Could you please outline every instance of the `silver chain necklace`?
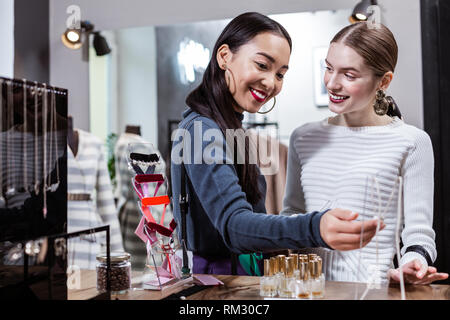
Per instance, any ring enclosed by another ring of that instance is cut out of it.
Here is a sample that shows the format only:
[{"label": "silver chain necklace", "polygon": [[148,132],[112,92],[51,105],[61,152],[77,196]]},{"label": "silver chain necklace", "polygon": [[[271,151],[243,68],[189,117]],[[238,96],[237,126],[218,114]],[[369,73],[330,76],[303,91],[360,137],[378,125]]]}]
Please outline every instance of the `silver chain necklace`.
[{"label": "silver chain necklace", "polygon": [[35,132],[34,141],[34,180],[35,178],[34,188],[35,194],[38,195],[39,191],[39,187],[38,166],[38,115],[38,89],[37,82],[35,81],[34,102],[34,134]]},{"label": "silver chain necklace", "polygon": [[47,86],[44,82],[43,95],[43,100],[42,98],[43,104],[42,110],[43,127],[42,131],[43,147],[43,173],[42,177],[43,185],[43,216],[45,220],[47,213],[47,176],[47,170],[48,172],[47,163],[47,119],[48,107],[47,90]]},{"label": "silver chain necklace", "polygon": [[54,156],[54,159],[51,159],[50,163],[50,168],[49,172],[51,172],[52,165],[54,160],[56,163],[56,170],[57,180],[55,184],[52,184],[51,175],[49,175],[49,179],[47,185],[49,191],[55,192],[59,186],[60,180],[59,174],[58,147],[57,128],[56,107],[56,103],[55,90],[51,90],[50,116],[50,128],[53,132],[50,136],[50,157]]},{"label": "silver chain necklace", "polygon": [[23,180],[23,186],[26,192],[26,190],[28,190],[27,167],[27,143],[26,139],[27,135],[27,92],[26,81],[27,80],[23,79]]},{"label": "silver chain necklace", "polygon": [[14,108],[13,93],[12,87],[13,85],[12,81],[7,82],[7,139],[6,148],[7,168],[10,170],[7,170],[7,187],[6,196],[12,196],[15,192],[15,187],[13,181],[14,177],[11,177],[12,172],[11,171],[12,166],[13,168],[12,161],[12,153],[11,149],[12,145],[11,140],[11,131],[14,124],[13,109]]}]

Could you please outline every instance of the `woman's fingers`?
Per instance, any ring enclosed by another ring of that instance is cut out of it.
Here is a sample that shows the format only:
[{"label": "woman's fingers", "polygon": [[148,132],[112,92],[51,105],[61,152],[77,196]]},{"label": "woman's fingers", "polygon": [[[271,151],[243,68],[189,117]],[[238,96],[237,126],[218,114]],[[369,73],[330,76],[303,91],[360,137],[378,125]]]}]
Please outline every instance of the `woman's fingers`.
[{"label": "woman's fingers", "polygon": [[358,214],[358,213],[350,211],[351,210],[345,210],[337,208],[338,209],[333,209],[328,212],[340,220],[351,221],[352,221],[357,218]]},{"label": "woman's fingers", "polygon": [[388,272],[388,277],[389,281],[396,283],[396,282],[400,282],[400,272],[396,269],[390,269]]},{"label": "woman's fingers", "polygon": [[[415,272],[410,268],[402,268],[403,270],[403,277],[405,282],[408,283],[412,283],[419,280],[415,275]],[[400,271],[397,267],[397,269],[390,269],[388,272],[388,277],[391,281],[396,282],[400,282]]]},{"label": "woman's fingers", "polygon": [[[364,233],[368,232],[366,233],[376,232],[377,228],[378,221],[376,219],[365,221],[349,221],[337,219],[336,222],[335,226],[338,231],[338,232],[343,233],[360,234],[362,229]],[[380,230],[382,230],[385,226],[383,222],[382,223],[381,221]]]},{"label": "woman's fingers", "polygon": [[[374,236],[377,230],[377,225],[376,220],[372,220],[363,222],[359,221],[345,221],[337,219],[333,222],[333,227],[336,233],[360,235],[363,230],[363,235],[370,234]],[[384,227],[384,225],[381,226]],[[382,230],[382,228],[379,229]]]},{"label": "woman's fingers", "polygon": [[[388,277],[390,281],[391,282],[395,283],[399,283],[400,281],[400,273],[399,269],[390,269],[388,273]],[[406,273],[404,269],[403,276],[404,282],[407,283],[416,284],[414,283],[420,280],[418,278],[413,275]]]},{"label": "woman's fingers", "polygon": [[410,283],[418,285],[425,285],[430,284],[436,281],[444,280],[448,278],[448,274],[444,273],[435,273],[431,274],[428,274],[421,279],[413,278],[412,278],[407,282]]},{"label": "woman's fingers", "polygon": [[[364,247],[373,238],[376,233],[378,224],[378,220],[358,221],[354,221],[359,214],[346,210],[338,209],[334,209],[325,213],[322,217],[320,224],[320,231],[323,239],[331,248],[339,250],[352,250],[360,248],[361,239]],[[382,221],[380,223],[380,230],[386,227]],[[361,230],[362,234],[362,240],[361,237]]]},{"label": "woman's fingers", "polygon": [[419,261],[413,260],[401,266],[402,269],[404,274],[413,275],[415,276],[418,270],[419,271],[421,269],[421,265]]},{"label": "woman's fingers", "polygon": [[436,273],[437,271],[438,270],[434,267],[428,267],[428,272],[432,274],[432,273]]},{"label": "woman's fingers", "polygon": [[437,281],[444,280],[448,278],[448,274],[446,273],[435,273],[431,274],[428,274],[423,278],[419,281],[419,284],[430,284],[435,281]]},{"label": "woman's fingers", "polygon": [[[416,270],[417,265],[416,265],[415,261],[412,261],[402,266],[403,274],[405,283],[415,284],[422,285],[430,284],[435,281],[444,280],[448,278],[448,273],[437,273],[437,269],[433,267],[429,267],[426,274],[422,277],[418,277]],[[388,272],[388,277],[390,281],[396,283],[400,282],[400,273],[399,269],[390,269]]]}]

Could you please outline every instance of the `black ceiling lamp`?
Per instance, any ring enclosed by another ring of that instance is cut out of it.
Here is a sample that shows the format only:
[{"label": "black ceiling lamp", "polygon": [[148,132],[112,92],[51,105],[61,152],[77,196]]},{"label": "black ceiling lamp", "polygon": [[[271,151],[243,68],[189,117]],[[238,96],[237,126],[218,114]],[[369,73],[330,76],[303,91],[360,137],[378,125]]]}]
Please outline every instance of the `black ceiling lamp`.
[{"label": "black ceiling lamp", "polygon": [[102,35],[101,36],[99,31],[95,31],[94,34],[93,45],[97,56],[102,56],[110,53],[111,51],[105,38]]},{"label": "black ceiling lamp", "polygon": [[[101,34],[100,36],[100,31],[94,31],[94,25],[87,21],[81,21],[79,29],[73,28],[69,28],[65,31],[61,37],[63,44],[67,47],[74,50],[78,49],[82,47],[84,43],[88,43],[90,33],[94,33],[93,45],[97,56],[102,56],[110,53],[111,51],[105,38]],[[89,46],[85,44],[83,52],[83,60],[88,61],[89,51]]]},{"label": "black ceiling lamp", "polygon": [[361,0],[355,7],[350,17],[349,16],[349,21],[352,23],[360,22],[361,21],[365,21],[369,18],[370,14],[368,16],[367,9],[372,5],[377,5],[377,1],[375,0]]}]

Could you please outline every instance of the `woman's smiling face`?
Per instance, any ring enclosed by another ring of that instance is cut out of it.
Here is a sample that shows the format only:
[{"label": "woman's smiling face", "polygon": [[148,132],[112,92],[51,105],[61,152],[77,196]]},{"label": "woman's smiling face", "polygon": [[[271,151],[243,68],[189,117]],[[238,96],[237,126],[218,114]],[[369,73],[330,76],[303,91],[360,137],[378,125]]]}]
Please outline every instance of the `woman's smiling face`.
[{"label": "woman's smiling face", "polygon": [[372,70],[365,64],[363,59],[355,50],[341,42],[334,42],[330,44],[326,60],[327,69],[325,73],[324,80],[329,96],[329,109],[333,112],[339,114],[344,114],[366,110],[366,108],[371,107],[374,101],[376,92],[381,80],[376,78]]},{"label": "woman's smiling face", "polygon": [[290,57],[290,47],[288,42],[284,37],[268,32],[257,34],[251,41],[241,46],[234,54],[230,51],[227,45],[223,45],[219,48],[217,56],[219,66],[224,70],[226,65],[227,72],[231,77],[227,80],[230,91],[236,103],[233,108],[239,112],[246,111],[252,113],[259,111],[261,107],[281,91],[284,76],[288,69],[288,65]]}]

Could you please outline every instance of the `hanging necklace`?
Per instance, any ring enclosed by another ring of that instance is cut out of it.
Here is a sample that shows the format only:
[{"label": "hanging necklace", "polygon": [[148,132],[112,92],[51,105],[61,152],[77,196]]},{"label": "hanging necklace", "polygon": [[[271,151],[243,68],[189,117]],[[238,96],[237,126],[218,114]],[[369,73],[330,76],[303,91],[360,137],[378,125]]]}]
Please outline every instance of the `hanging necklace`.
[{"label": "hanging necklace", "polygon": [[52,176],[52,172],[54,160],[53,155],[54,157],[53,150],[53,104],[54,90],[51,88],[49,88],[50,98],[50,123],[48,132],[49,136],[49,157],[48,166],[47,170],[48,174],[46,185],[46,191],[47,191],[51,190]]},{"label": "hanging necklace", "polygon": [[42,111],[43,127],[42,131],[43,145],[43,173],[42,177],[43,185],[43,216],[45,220],[47,213],[47,198],[46,194],[47,186],[47,134],[47,112],[48,107],[47,90],[47,86],[44,82],[43,95],[42,99],[43,103]]},{"label": "hanging necklace", "polygon": [[35,81],[34,102],[34,131],[35,135],[34,140],[34,177],[35,181],[34,188],[35,193],[37,196],[39,192],[39,188],[38,167],[38,89],[37,82]]},{"label": "hanging necklace", "polygon": [[7,84],[7,104],[8,102],[7,111],[7,141],[6,145],[7,171],[7,187],[6,196],[12,196],[15,192],[15,188],[13,182],[13,177],[11,177],[13,165],[12,164],[12,160],[13,156],[11,150],[12,145],[11,140],[11,132],[13,125],[14,120],[13,113],[14,104],[13,99],[13,92],[12,88],[13,84],[11,80]]},{"label": "hanging necklace", "polygon": [[58,144],[57,131],[56,104],[55,89],[51,90],[50,124],[50,128],[53,132],[50,136],[50,157],[54,156],[54,159],[52,159],[49,172],[51,172],[53,161],[57,162],[56,163],[56,172],[57,180],[55,184],[51,184],[51,175],[49,175],[49,180],[47,185],[49,190],[54,193],[58,189],[60,181],[59,172],[59,165]]},{"label": "hanging necklace", "polygon": [[26,141],[27,135],[27,90],[26,79],[23,79],[23,186],[26,192],[27,188],[28,190],[27,168],[27,145]]}]

